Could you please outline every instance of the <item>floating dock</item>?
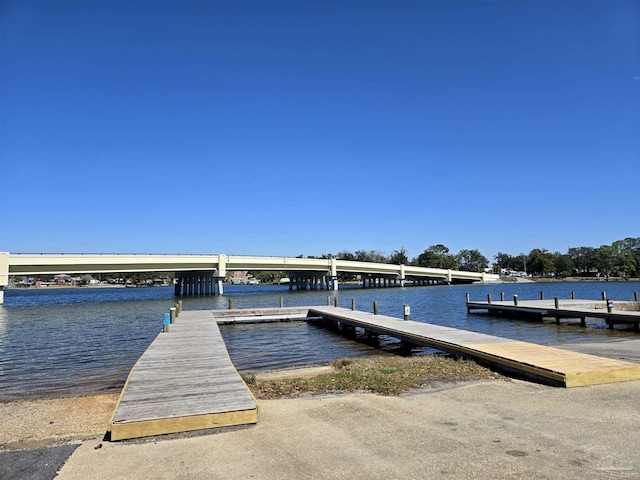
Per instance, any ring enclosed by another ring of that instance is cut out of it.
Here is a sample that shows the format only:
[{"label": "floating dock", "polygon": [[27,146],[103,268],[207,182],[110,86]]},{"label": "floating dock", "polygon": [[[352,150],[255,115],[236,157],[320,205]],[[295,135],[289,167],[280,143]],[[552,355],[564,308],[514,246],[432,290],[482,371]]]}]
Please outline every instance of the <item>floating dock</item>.
[{"label": "floating dock", "polygon": [[119,440],[227,426],[257,423],[257,403],[230,360],[222,337],[211,311],[183,311],[167,333],[160,333],[134,366],[124,386],[109,425],[111,440]]},{"label": "floating dock", "polygon": [[640,380],[640,365],[623,361],[563,350],[558,348],[528,343],[464,330],[368,313],[333,307],[309,307],[309,315],[349,326],[362,328],[368,333],[388,335],[410,344],[429,347],[475,360],[489,366],[557,386],[572,387],[636,380]]},{"label": "floating dock", "polygon": [[637,302],[614,302],[619,307],[608,310],[606,300],[599,301],[579,299],[525,300],[519,300],[515,297],[513,301],[494,301],[489,296],[486,302],[472,302],[467,299],[466,304],[467,312],[484,311],[495,314],[534,318],[541,321],[546,317],[554,318],[558,325],[562,319],[579,319],[582,326],[586,326],[586,318],[603,319],[611,330],[615,324],[631,325],[635,331],[640,331],[640,311],[634,311],[629,309],[638,306]]}]

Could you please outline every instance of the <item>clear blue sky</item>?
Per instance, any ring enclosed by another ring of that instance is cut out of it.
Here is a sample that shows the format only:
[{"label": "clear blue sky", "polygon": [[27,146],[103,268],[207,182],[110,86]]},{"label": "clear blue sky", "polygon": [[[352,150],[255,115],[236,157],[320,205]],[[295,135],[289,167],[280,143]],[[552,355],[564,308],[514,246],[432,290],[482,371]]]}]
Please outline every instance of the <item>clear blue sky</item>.
[{"label": "clear blue sky", "polygon": [[571,246],[597,246],[640,234],[640,9],[638,0],[552,1],[172,1],[0,1],[0,250],[18,252],[222,253],[296,256],[362,249],[389,253],[404,246],[412,258],[433,244],[443,243],[453,251],[477,248],[490,259],[499,251],[516,254],[538,247],[564,252]]}]

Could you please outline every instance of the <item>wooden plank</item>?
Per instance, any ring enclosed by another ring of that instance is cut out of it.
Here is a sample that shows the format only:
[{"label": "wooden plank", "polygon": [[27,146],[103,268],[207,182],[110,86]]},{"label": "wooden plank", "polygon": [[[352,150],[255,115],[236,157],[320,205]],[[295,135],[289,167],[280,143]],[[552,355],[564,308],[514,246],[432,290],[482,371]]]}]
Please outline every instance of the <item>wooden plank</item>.
[{"label": "wooden plank", "polygon": [[229,358],[224,342],[211,311],[183,312],[166,333],[160,333],[140,358],[132,370],[122,391],[110,423],[111,439],[115,440],[240,424],[257,423],[257,405],[255,399],[242,380]]},{"label": "wooden plank", "polygon": [[426,345],[431,347],[477,359],[487,363],[541,379],[545,379],[569,387],[640,379],[640,365],[627,362],[564,350],[547,346],[512,340],[499,337],[413,321],[405,321],[391,317],[333,307],[310,307],[309,315],[321,315],[326,318],[391,336],[420,345]]}]

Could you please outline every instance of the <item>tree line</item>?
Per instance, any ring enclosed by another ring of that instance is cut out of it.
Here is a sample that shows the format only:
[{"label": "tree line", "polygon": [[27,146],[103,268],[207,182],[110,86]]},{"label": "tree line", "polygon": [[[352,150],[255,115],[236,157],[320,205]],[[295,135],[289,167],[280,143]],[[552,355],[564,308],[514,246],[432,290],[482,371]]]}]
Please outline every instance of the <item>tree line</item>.
[{"label": "tree line", "polygon": [[551,276],[559,278],[570,276],[602,276],[608,278],[612,276],[625,278],[640,277],[640,237],[635,238],[629,237],[622,240],[615,241],[610,245],[602,245],[598,247],[591,247],[585,246],[569,248],[566,253],[556,252],[550,252],[546,249],[536,248],[525,254],[513,256],[507,253],[499,252],[495,255],[494,270],[497,274],[502,270],[511,270],[522,271],[537,276]]},{"label": "tree line", "polygon": [[[527,254],[522,253],[515,255],[499,252],[493,257],[493,272],[498,274],[507,271],[515,271],[537,276],[563,278],[569,276],[612,276],[625,278],[640,277],[640,237],[636,238],[630,237],[615,241],[610,245],[603,245],[599,247],[582,246],[569,248],[566,252],[551,252],[543,248],[534,248]],[[341,251],[334,255],[330,254],[310,258],[333,258],[355,261],[411,265],[416,266],[478,272],[487,271],[490,261],[477,249],[465,249],[453,254],[444,244],[436,244],[429,247],[416,257],[410,259],[405,249],[401,248],[387,255],[378,250]]]}]

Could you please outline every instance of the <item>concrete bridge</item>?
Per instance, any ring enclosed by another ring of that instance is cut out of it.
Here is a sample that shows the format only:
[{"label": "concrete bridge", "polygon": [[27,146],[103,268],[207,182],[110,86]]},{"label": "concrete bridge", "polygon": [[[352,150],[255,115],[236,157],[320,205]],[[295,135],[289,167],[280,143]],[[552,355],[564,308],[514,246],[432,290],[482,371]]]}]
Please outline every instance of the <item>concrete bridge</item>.
[{"label": "concrete bridge", "polygon": [[408,283],[414,284],[491,282],[498,280],[498,276],[493,274],[378,263],[341,260],[333,258],[308,258],[212,255],[115,254],[17,254],[0,252],[0,305],[3,301],[4,290],[9,283],[9,275],[24,276],[43,274],[84,274],[150,272],[175,272],[175,295],[202,295],[223,294],[223,281],[228,271],[286,271],[291,279],[290,287],[299,289],[316,288],[338,289],[338,273],[361,275],[363,287],[404,286]]}]

